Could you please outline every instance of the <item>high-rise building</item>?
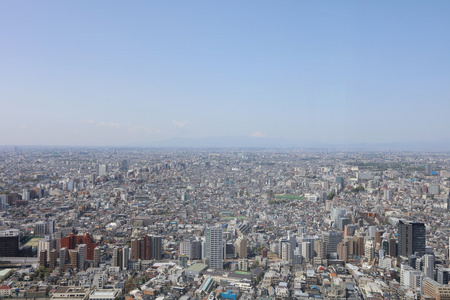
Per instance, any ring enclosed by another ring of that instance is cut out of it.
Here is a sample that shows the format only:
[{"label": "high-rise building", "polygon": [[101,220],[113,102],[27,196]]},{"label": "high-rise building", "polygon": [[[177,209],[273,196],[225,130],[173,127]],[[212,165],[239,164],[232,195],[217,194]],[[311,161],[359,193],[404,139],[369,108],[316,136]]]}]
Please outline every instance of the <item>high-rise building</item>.
[{"label": "high-rise building", "polygon": [[423,256],[424,263],[423,272],[427,277],[434,279],[434,273],[435,259],[434,255],[430,255],[428,254]]},{"label": "high-rise building", "polygon": [[113,251],[112,260],[112,266],[116,267],[120,267],[122,270],[123,262],[122,264],[123,256],[123,251],[121,247],[114,247]]},{"label": "high-rise building", "polygon": [[58,253],[56,249],[54,249],[50,251],[50,257],[49,264],[49,268],[53,270],[56,266],[57,261]]},{"label": "high-rise building", "polygon": [[432,165],[430,164],[426,164],[425,167],[425,171],[426,175],[431,175],[432,173]]},{"label": "high-rise building", "polygon": [[442,268],[442,267],[437,269],[437,282],[441,284],[445,285],[449,283],[450,275],[450,269],[448,268]]},{"label": "high-rise building", "polygon": [[64,247],[65,248],[61,248],[59,252],[59,264],[61,269],[64,270],[65,266],[66,266],[66,262],[68,258],[68,249]]},{"label": "high-rise building", "polygon": [[302,248],[301,246],[302,251],[302,255],[304,259],[309,260],[313,257],[313,253],[311,251],[311,242],[304,241],[303,243],[302,241]]},{"label": "high-rise building", "polygon": [[140,259],[140,243],[138,239],[132,239],[131,242],[131,260],[135,261],[136,260]]},{"label": "high-rise building", "polygon": [[348,247],[349,242],[347,242],[343,241],[345,242],[340,242],[337,247],[338,258],[344,261],[345,262],[349,261],[348,260],[349,246]]},{"label": "high-rise building", "polygon": [[71,250],[75,249],[78,245],[83,244],[87,245],[86,246],[86,258],[89,262],[94,260],[94,250],[97,246],[97,245],[93,240],[91,236],[87,233],[84,235],[75,235],[72,233],[67,237],[65,237],[61,238],[60,242],[60,246],[61,248],[65,247],[69,250]]},{"label": "high-rise building", "polygon": [[108,171],[107,165],[99,165],[99,176],[105,176],[107,175]]},{"label": "high-rise building", "polygon": [[398,224],[398,255],[407,257],[413,254],[417,253],[421,255],[425,254],[426,237],[425,236],[425,224],[418,222],[405,222],[400,220]]},{"label": "high-rise building", "polygon": [[389,256],[393,257],[397,257],[398,248],[397,241],[397,240],[393,238],[389,238],[388,243],[388,252]]},{"label": "high-rise building", "polygon": [[191,241],[183,241],[181,242],[180,243],[179,250],[179,254],[191,258],[191,251],[192,253],[191,245]]},{"label": "high-rise building", "polygon": [[102,247],[99,246],[95,247],[94,252],[94,267],[98,267],[101,260],[101,248]]},{"label": "high-rise building", "polygon": [[39,264],[40,268],[41,266],[45,268],[47,267],[47,251],[45,250],[40,250],[39,253]]},{"label": "high-rise building", "polygon": [[140,255],[141,259],[148,260],[152,259],[153,257],[153,247],[152,238],[146,235],[145,235],[141,241],[141,251]]},{"label": "high-rise building", "polygon": [[375,255],[373,240],[367,240],[365,244],[365,250],[364,254],[367,260],[370,262],[374,259]]},{"label": "high-rise building", "polygon": [[38,236],[42,236],[45,235],[46,231],[46,227],[44,222],[36,222],[34,228],[34,234]]},{"label": "high-rise building", "polygon": [[328,255],[332,253],[337,253],[337,244],[341,242],[343,238],[342,233],[343,232],[334,232],[326,231],[322,233],[322,237],[325,244],[326,250],[326,254]]},{"label": "high-rise building", "polygon": [[192,240],[191,247],[191,259],[202,259],[202,242],[197,240],[193,241]]},{"label": "high-rise building", "polygon": [[381,249],[382,238],[382,234],[383,236],[384,231],[380,230],[376,230],[374,236],[374,246],[375,248],[380,247]]},{"label": "high-rise building", "polygon": [[242,235],[238,237],[235,242],[235,256],[241,258],[247,258],[247,239]]},{"label": "high-rise building", "polygon": [[335,178],[335,182],[338,184],[340,184],[341,188],[344,188],[345,187],[344,178],[340,176],[336,176]]},{"label": "high-rise building", "polygon": [[285,261],[289,262],[292,260],[291,251],[291,247],[290,243],[289,243],[285,241],[286,242],[284,242],[280,244],[281,248],[281,259]]},{"label": "high-rise building", "polygon": [[46,222],[46,234],[51,235],[53,235],[56,231],[56,221],[53,219],[51,219]]},{"label": "high-rise building", "polygon": [[162,241],[162,236],[153,236],[151,237],[152,247],[152,258],[156,260],[158,260],[162,259],[163,250]]},{"label": "high-rise building", "polygon": [[124,246],[122,250],[123,250],[122,267],[122,268],[126,270],[128,268],[128,264],[130,257],[130,248],[128,246]]},{"label": "high-rise building", "polygon": [[79,244],[78,247],[78,270],[83,270],[85,269],[85,265],[87,258],[87,245],[85,244]]},{"label": "high-rise building", "polygon": [[206,259],[206,263],[210,268],[215,269],[223,269],[223,248],[222,227],[208,227],[206,230],[206,241],[205,245],[206,247],[205,251]]},{"label": "high-rise building", "polygon": [[388,189],[385,189],[384,192],[384,200],[388,200],[388,201],[392,200],[392,190]]},{"label": "high-rise building", "polygon": [[126,160],[122,160],[122,162],[120,164],[120,170],[123,171],[127,171],[128,169],[128,161]]},{"label": "high-rise building", "polygon": [[315,257],[321,258],[322,259],[326,258],[326,250],[325,248],[326,246],[323,240],[319,239],[316,239],[314,242],[314,247]]},{"label": "high-rise building", "polygon": [[70,262],[70,264],[65,267],[71,268],[73,269],[78,268],[78,251],[74,249],[70,249],[72,250],[69,250]]},{"label": "high-rise building", "polygon": [[0,257],[15,257],[19,256],[20,231],[16,229],[9,229],[11,230],[6,230],[0,231]]}]

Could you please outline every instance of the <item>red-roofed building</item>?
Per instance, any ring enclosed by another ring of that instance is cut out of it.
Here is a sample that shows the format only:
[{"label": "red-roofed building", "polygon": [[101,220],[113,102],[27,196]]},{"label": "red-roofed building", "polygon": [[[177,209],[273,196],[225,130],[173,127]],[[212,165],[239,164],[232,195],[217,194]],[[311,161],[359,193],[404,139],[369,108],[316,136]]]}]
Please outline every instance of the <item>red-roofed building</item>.
[{"label": "red-roofed building", "polygon": [[0,298],[6,297],[11,295],[11,287],[8,286],[4,284],[0,286]]}]

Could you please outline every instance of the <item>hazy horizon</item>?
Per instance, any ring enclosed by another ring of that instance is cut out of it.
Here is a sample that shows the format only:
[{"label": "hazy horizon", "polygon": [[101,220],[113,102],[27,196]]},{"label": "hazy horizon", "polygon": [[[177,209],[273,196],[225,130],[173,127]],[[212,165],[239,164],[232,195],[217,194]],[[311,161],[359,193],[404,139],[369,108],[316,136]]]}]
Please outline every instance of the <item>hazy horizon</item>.
[{"label": "hazy horizon", "polygon": [[178,139],[202,140],[224,137],[236,138],[246,137],[252,141],[272,139],[331,145],[440,142],[450,150],[450,83],[450,41],[447,36],[449,26],[450,1],[421,2],[401,1],[356,2],[257,1],[211,2],[202,1],[132,2],[111,1],[107,2],[9,1],[0,4],[0,100],[2,116],[0,120],[0,145],[122,146],[147,145]]}]

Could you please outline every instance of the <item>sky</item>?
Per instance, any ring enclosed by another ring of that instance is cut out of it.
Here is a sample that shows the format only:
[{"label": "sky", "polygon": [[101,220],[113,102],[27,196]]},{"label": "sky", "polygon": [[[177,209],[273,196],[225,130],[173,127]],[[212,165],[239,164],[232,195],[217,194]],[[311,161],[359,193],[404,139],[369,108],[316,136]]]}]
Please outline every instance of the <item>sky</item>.
[{"label": "sky", "polygon": [[325,143],[375,143],[450,140],[450,1],[244,1],[0,1],[0,145],[64,145],[117,146],[149,145],[154,142],[177,138],[233,137],[274,138]]}]

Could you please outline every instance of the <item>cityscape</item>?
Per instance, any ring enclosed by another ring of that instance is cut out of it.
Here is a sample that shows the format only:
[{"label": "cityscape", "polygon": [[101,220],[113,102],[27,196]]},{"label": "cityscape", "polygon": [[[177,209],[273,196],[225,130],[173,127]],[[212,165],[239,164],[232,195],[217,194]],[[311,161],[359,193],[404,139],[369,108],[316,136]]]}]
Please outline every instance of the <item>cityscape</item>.
[{"label": "cityscape", "polygon": [[311,300],[450,300],[450,1],[261,0],[69,1],[3,1],[0,9],[0,300]]},{"label": "cityscape", "polygon": [[382,152],[276,149],[141,149],[5,147],[0,154],[0,222],[1,296],[25,299],[344,299],[447,299],[449,293],[449,196],[450,158],[447,153]]}]

